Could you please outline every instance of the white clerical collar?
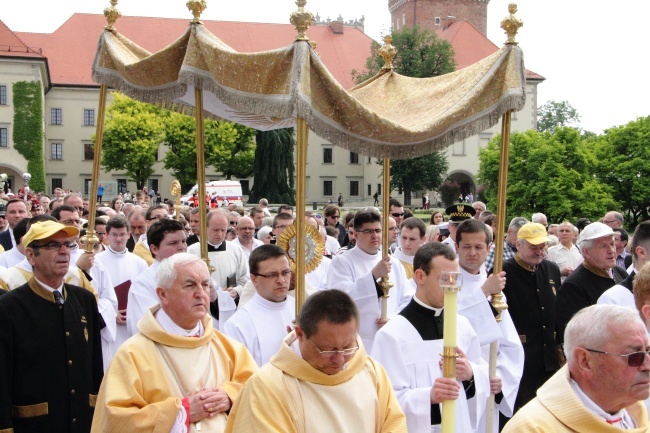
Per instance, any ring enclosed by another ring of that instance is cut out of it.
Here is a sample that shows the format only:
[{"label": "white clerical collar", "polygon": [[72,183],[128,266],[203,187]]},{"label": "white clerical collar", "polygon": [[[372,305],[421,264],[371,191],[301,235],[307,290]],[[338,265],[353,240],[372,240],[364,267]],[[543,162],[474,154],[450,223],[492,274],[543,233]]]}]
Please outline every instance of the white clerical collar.
[{"label": "white clerical collar", "polygon": [[435,316],[440,316],[443,310],[443,308],[436,308],[428,305],[418,299],[416,295],[413,296],[414,301],[423,307],[427,309],[431,310],[435,312]]},{"label": "white clerical collar", "polygon": [[361,255],[365,258],[370,259],[374,259],[378,256],[377,255],[381,253],[381,249],[378,250],[377,253],[373,254],[368,253],[364,251],[357,245],[357,247],[353,249],[359,254]]},{"label": "white clerical collar", "polygon": [[636,428],[636,424],[633,418],[629,414],[625,408],[614,414],[610,414],[606,412],[601,408],[583,392],[578,384],[572,379],[570,379],[571,386],[577,396],[588,410],[597,416],[603,419],[611,425],[624,429]]},{"label": "white clerical collar", "polygon": [[212,246],[216,249],[220,248],[225,240],[223,241],[222,242],[218,244],[214,244],[209,242],[207,242],[207,244]]},{"label": "white clerical collar", "polygon": [[128,251],[127,247],[126,249],[125,247],[124,251],[118,252],[114,250],[109,246],[106,246],[107,251],[108,251],[115,255],[125,255]]},{"label": "white clerical collar", "polygon": [[472,273],[468,271],[461,266],[459,265],[460,272],[462,273],[464,283],[465,282],[469,282],[480,281],[483,277],[483,279],[486,278],[486,275],[482,275],[485,273],[484,265],[482,265],[477,274]]},{"label": "white clerical collar", "polygon": [[409,256],[404,253],[401,248],[402,247],[399,247],[394,251],[393,256],[395,257],[399,260],[403,262],[413,264],[414,256]]},{"label": "white clerical collar", "polygon": [[35,279],[39,285],[40,285],[48,291],[52,293],[55,291],[58,291],[63,297],[63,293],[62,291],[63,287],[63,283],[57,288],[56,289],[51,287],[48,285],[47,285],[34,276]]},{"label": "white clerical collar", "polygon": [[155,317],[164,331],[170,334],[185,337],[193,337],[197,336],[199,337],[203,335],[204,331],[201,321],[199,321],[195,327],[191,330],[187,330],[177,325],[166,313],[161,307],[156,313]]},{"label": "white clerical collar", "polygon": [[251,300],[253,300],[262,307],[266,309],[273,310],[280,310],[284,309],[287,304],[288,294],[284,301],[276,302],[270,301],[264,298],[258,293],[256,292]]}]

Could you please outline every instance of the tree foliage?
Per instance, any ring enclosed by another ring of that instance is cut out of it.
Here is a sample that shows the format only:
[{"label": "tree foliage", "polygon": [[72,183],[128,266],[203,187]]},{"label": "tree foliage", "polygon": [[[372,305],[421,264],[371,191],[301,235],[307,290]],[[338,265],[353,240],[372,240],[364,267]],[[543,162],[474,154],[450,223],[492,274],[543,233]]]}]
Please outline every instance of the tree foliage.
[{"label": "tree foliage", "polygon": [[578,128],[580,120],[580,116],[575,108],[574,108],[566,101],[550,101],[538,108],[537,112],[538,116],[538,131],[543,132],[553,132],[555,129],[567,126],[571,127]]},{"label": "tree foliage", "polygon": [[630,228],[636,226],[640,219],[645,220],[649,219],[650,196],[647,194],[650,189],[650,138],[650,116],[632,121],[625,125],[606,130],[604,134],[593,140],[596,148],[595,152],[598,159],[597,172],[599,180],[612,188],[614,196],[621,204],[620,210],[624,213],[629,213],[630,221]]},{"label": "tree foliage", "polygon": [[13,128],[13,139],[15,148],[28,161],[27,170],[31,175],[30,189],[34,191],[45,191],[45,174],[43,150],[43,136],[42,106],[43,102],[41,83],[37,81],[22,81],[14,83],[13,88],[14,121]]},{"label": "tree foliage", "polygon": [[391,189],[401,188],[403,190],[406,204],[410,204],[411,192],[421,190],[437,189],[444,180],[443,175],[447,172],[449,165],[447,160],[444,154],[439,152],[412,159],[400,160],[391,160]]},{"label": "tree foliage", "polygon": [[295,141],[293,128],[286,128],[270,131],[258,131],[256,137],[257,148],[255,153],[254,172],[254,184],[249,195],[249,201],[254,204],[264,197],[273,203],[282,203],[295,205],[295,172],[293,156]]},{"label": "tree foliage", "polygon": [[[212,166],[227,179],[234,177],[248,177],[253,173],[254,148],[253,136],[255,131],[249,128],[231,122],[210,120],[204,121],[205,166]],[[170,147],[163,160],[165,169],[171,169],[175,177],[181,184],[183,190],[187,190],[195,184],[197,179],[196,150],[196,123],[193,117],[171,112],[165,121],[164,142]]]},{"label": "tree foliage", "polygon": [[[580,217],[587,217],[596,220],[601,217],[607,209],[611,209],[616,205],[608,187],[600,183],[594,175],[597,163],[596,158],[588,142],[581,139],[579,130],[565,127],[556,129],[554,133],[542,133],[531,130],[521,133],[512,133],[509,157],[506,221],[516,216],[528,216],[536,212],[545,213],[550,221],[575,220]],[[485,196],[489,205],[495,206],[497,201],[498,170],[500,154],[501,136],[496,136],[487,147],[479,151],[480,167],[478,176],[485,189]]]},{"label": "tree foliage", "polygon": [[[402,75],[419,78],[431,77],[453,72],[456,66],[453,49],[449,42],[441,39],[433,32],[426,30],[422,30],[417,27],[411,28],[407,27],[392,33],[392,45],[396,47],[397,54],[393,63],[395,71]],[[382,46],[374,40],[371,46],[371,54],[366,61],[365,70],[361,72],[352,70],[354,80],[358,83],[365,81],[378,73],[384,65],[384,61],[378,51]]]},{"label": "tree foliage", "polygon": [[[114,92],[112,105],[108,106],[101,165],[108,170],[124,170],[132,181],[136,182],[138,189],[142,188],[154,172],[154,165],[157,160],[160,144],[168,144],[168,150],[163,159],[165,169],[170,169],[185,191],[196,183],[197,177],[196,152],[196,125],[193,117],[176,113],[134,100]],[[212,166],[226,178],[251,176],[254,157],[254,144],[252,138],[255,132],[251,129],[231,122],[208,120],[204,120],[205,166]]]}]

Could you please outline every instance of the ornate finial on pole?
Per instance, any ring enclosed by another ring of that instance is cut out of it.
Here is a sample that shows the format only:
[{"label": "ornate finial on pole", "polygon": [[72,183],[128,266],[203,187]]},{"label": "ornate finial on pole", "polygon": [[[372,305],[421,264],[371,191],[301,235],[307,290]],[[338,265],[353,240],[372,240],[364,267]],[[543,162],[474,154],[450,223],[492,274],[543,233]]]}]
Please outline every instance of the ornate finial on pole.
[{"label": "ornate finial on pole", "polygon": [[385,63],[382,69],[385,70],[393,70],[393,61],[397,53],[397,49],[392,45],[392,35],[389,34],[384,36],[384,44],[378,51],[384,60]]},{"label": "ornate finial on pole", "polygon": [[177,222],[180,218],[180,213],[182,208],[181,203],[181,185],[178,180],[174,180],[171,185],[170,193],[175,199],[175,203],[174,207],[175,211],[175,219]]},{"label": "ornate finial on pole", "polygon": [[121,13],[119,11],[116,7],[118,0],[110,0],[111,6],[104,9],[104,14],[107,20],[108,25],[105,28],[105,30],[111,31],[115,30],[113,26],[117,20],[121,17]]},{"label": "ornate finial on pole", "polygon": [[296,39],[298,41],[307,41],[310,39],[306,36],[306,32],[310,26],[314,23],[314,17],[312,13],[304,9],[307,1],[305,0],[298,0],[294,3],[298,6],[298,10],[293,12],[290,16],[290,23],[293,24],[298,32]]},{"label": "ornate finial on pole", "polygon": [[514,3],[510,3],[508,6],[509,16],[505,18],[501,21],[501,28],[504,29],[508,37],[505,43],[507,45],[518,45],[518,42],[514,41],[518,31],[523,25],[523,21],[514,16],[517,11],[517,5]]},{"label": "ornate finial on pole", "polygon": [[188,0],[186,5],[194,17],[191,23],[194,24],[201,24],[200,17],[203,11],[207,8],[207,4],[205,0]]}]

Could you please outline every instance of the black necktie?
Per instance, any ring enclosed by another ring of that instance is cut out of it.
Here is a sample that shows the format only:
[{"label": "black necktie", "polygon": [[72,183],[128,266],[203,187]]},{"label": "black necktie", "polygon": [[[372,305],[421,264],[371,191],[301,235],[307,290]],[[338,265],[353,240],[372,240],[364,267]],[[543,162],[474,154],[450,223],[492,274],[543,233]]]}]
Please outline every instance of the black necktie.
[{"label": "black necktie", "polygon": [[54,290],[53,294],[54,296],[55,303],[59,304],[63,304],[64,302],[63,296],[62,295],[58,290]]}]

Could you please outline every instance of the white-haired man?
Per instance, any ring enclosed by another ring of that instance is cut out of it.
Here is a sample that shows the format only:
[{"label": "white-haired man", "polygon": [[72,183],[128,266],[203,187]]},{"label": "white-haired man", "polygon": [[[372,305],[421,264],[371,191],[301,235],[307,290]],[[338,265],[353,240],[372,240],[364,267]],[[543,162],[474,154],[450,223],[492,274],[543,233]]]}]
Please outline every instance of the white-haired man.
[{"label": "white-haired man", "polygon": [[575,234],[573,224],[567,221],[563,221],[558,227],[558,234],[559,244],[548,249],[548,258],[560,267],[562,282],[584,261],[580,251],[574,243]]},{"label": "white-haired man", "polygon": [[97,410],[93,419],[92,432],[99,433],[123,432],[136,427],[140,431],[176,432],[195,431],[223,432],[229,411],[244,383],[256,369],[254,361],[244,346],[215,330],[209,311],[210,276],[207,266],[199,257],[186,253],[177,253],[160,264],[156,274],[157,288],[160,304],[149,309],[138,325],[139,332],[118,350],[104,378],[97,401]]},{"label": "white-haired man", "polygon": [[538,223],[542,225],[546,228],[548,227],[548,224],[546,215],[542,213],[534,213],[531,217],[531,222]]},{"label": "white-haired man", "polygon": [[648,398],[650,391],[650,377],[649,342],[646,329],[637,311],[625,307],[609,305],[594,305],[581,310],[569,321],[564,336],[567,364],[545,383],[537,392],[537,396],[516,414],[504,428],[503,433],[554,432],[616,432],[623,431],[646,432],[648,428],[648,417],[642,401]]}]

